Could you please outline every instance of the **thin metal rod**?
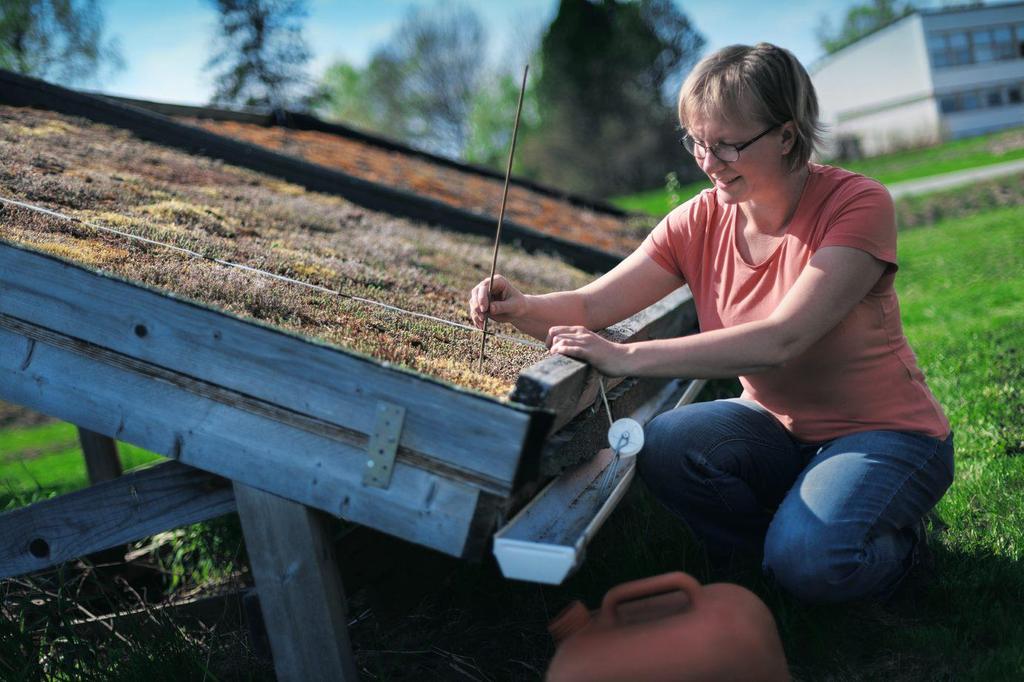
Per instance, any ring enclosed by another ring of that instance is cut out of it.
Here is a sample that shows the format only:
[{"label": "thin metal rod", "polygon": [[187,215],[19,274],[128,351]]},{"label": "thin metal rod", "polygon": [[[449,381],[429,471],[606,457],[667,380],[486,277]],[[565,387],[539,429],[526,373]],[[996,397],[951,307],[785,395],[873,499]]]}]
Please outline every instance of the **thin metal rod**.
[{"label": "thin metal rod", "polygon": [[505,213],[514,153],[527,80],[529,66],[527,63],[524,68],[508,159],[503,193],[494,245],[488,290],[487,311],[484,317],[483,334],[481,340],[479,363],[479,368],[482,372],[485,353],[485,349],[487,337],[488,315],[492,299],[492,292],[497,262],[504,215]]}]

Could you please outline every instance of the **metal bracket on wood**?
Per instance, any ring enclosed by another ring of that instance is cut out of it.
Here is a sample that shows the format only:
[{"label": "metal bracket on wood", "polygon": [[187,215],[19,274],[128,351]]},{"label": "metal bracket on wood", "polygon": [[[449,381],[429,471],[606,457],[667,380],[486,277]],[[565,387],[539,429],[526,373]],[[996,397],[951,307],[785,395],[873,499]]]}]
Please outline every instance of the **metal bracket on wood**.
[{"label": "metal bracket on wood", "polygon": [[374,430],[370,437],[367,449],[368,456],[363,479],[364,485],[386,489],[390,484],[396,455],[405,416],[405,408],[380,401],[377,407],[377,417]]}]

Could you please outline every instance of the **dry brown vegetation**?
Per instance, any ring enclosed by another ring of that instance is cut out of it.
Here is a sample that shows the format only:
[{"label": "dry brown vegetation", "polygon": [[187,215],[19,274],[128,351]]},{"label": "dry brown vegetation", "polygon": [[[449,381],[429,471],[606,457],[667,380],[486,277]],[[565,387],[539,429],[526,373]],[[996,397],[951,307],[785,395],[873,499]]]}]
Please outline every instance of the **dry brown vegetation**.
[{"label": "dry brown vegetation", "polygon": [[[474,213],[496,216],[499,212],[503,181],[444,166],[358,140],[320,131],[299,130],[230,121],[216,121],[204,119],[185,119],[212,132],[242,140],[378,183],[407,190],[419,195],[429,197]],[[643,227],[638,233],[636,220],[575,206],[570,203],[521,186],[511,185],[506,213],[509,220],[542,232],[599,248],[611,253],[625,255],[633,251],[653,225],[649,219],[642,219]]]},{"label": "dry brown vegetation", "polygon": [[[355,295],[468,324],[465,302],[470,288],[490,270],[491,240],[452,232],[365,209],[337,197],[311,192],[268,176],[138,140],[126,131],[50,112],[0,106],[0,194],[38,204],[84,220]],[[475,370],[479,334],[404,315],[190,257],[8,205],[0,213],[0,238],[229,311],[497,396],[506,395],[520,369],[543,356],[543,351],[496,339],[488,342],[488,360],[482,373]],[[527,254],[517,247],[504,245],[499,269],[531,291],[562,289],[582,285],[590,277],[553,257]]]}]

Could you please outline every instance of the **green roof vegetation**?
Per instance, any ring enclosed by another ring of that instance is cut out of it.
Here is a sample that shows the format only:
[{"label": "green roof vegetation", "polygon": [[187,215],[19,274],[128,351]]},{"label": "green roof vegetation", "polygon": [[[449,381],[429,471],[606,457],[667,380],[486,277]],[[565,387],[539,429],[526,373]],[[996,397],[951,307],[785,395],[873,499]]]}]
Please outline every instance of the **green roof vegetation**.
[{"label": "green roof vegetation", "polygon": [[[0,170],[0,195],[43,206],[100,225],[394,306],[467,325],[466,302],[469,290],[489,272],[493,239],[458,233],[365,209],[339,197],[316,193],[259,173],[141,141],[126,131],[50,112],[0,106],[0,137],[4,142],[4,163]],[[496,396],[506,395],[521,368],[543,357],[543,351],[496,338],[488,341],[488,358],[482,373],[476,367],[480,336],[472,332],[241,271],[9,205],[0,212],[0,240],[16,243],[233,313]],[[529,290],[543,291],[581,286],[591,277],[551,256],[527,253],[513,245],[502,245],[499,270]]]}]

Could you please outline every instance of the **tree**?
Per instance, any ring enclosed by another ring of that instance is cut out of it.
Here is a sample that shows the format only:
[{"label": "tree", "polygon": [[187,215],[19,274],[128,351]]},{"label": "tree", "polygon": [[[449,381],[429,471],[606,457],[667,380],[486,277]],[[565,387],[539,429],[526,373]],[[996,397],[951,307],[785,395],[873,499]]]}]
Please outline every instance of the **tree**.
[{"label": "tree", "polygon": [[319,112],[326,117],[343,122],[349,125],[371,129],[378,128],[370,104],[372,95],[369,89],[369,79],[365,72],[343,61],[337,61],[328,67],[321,79],[314,100],[315,105]]},{"label": "tree", "polygon": [[243,105],[264,108],[305,107],[304,96],[309,84],[303,68],[310,59],[311,54],[302,36],[302,20],[306,17],[305,0],[210,0],[219,12],[220,33],[224,41],[223,47],[211,57],[206,66],[208,70],[219,71],[215,77],[215,91],[211,104]]},{"label": "tree", "polygon": [[705,40],[671,0],[640,0],[634,3],[615,0],[561,0],[558,12],[540,44],[543,68],[536,87],[541,121],[538,130],[523,146],[523,164],[528,173],[546,182],[587,194],[598,195],[659,186],[668,171],[685,169],[677,143],[674,92],[701,52]]},{"label": "tree", "polygon": [[104,17],[96,0],[4,0],[0,5],[0,67],[35,77],[61,82],[69,85],[97,80],[105,69],[112,73],[124,67],[116,42],[103,39]]},{"label": "tree", "polygon": [[477,15],[467,8],[447,6],[440,8],[412,8],[385,44],[375,51],[366,69],[358,75],[351,66],[340,63],[332,66],[321,81],[321,108],[327,115],[350,116],[352,122],[369,121],[374,130],[436,152],[457,156],[463,152],[468,135],[469,115],[483,68],[486,38],[484,29]]},{"label": "tree", "polygon": [[890,0],[871,0],[863,4],[855,5],[848,8],[841,25],[834,31],[827,15],[822,15],[817,32],[817,38],[820,46],[827,54],[831,54],[884,27],[914,12],[915,8],[911,2],[899,3]]},{"label": "tree", "polygon": [[[468,161],[488,166],[503,171],[506,167],[517,105],[520,92],[522,73],[515,74],[510,71],[505,73],[495,72],[486,78],[473,96],[468,119],[468,134],[463,156]],[[535,133],[540,120],[535,83],[539,64],[534,66],[537,60],[531,60],[531,76],[528,80],[519,125],[518,140],[525,140]],[[521,155],[514,158],[514,172],[522,173]]]}]

